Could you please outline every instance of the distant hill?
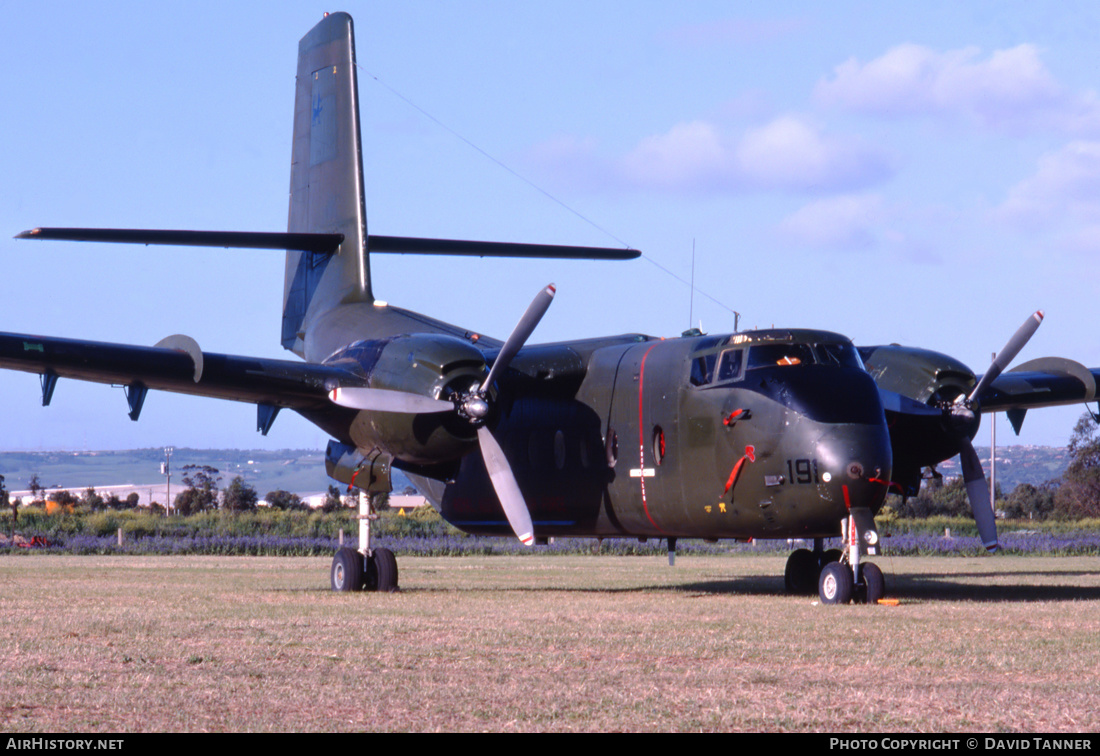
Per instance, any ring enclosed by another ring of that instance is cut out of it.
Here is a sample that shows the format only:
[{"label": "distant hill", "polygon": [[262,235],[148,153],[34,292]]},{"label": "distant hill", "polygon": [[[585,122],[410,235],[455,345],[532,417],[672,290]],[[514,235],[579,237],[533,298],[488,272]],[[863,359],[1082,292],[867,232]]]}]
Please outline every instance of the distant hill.
[{"label": "distant hill", "polygon": [[[1038,485],[1052,479],[1060,478],[1068,465],[1070,458],[1066,447],[1058,447],[1017,445],[1017,446],[998,446],[996,461],[996,482],[1002,492],[1007,495],[1020,483],[1028,483]],[[960,477],[962,474],[960,460],[956,457],[938,466],[937,470],[946,477]],[[990,447],[977,446],[975,450],[982,462],[986,475],[990,476]]]},{"label": "distant hill", "polygon": [[[6,477],[5,485],[10,490],[26,490],[32,475],[37,474],[43,487],[82,490],[90,486],[127,485],[163,485],[165,480],[159,469],[166,457],[162,448],[117,451],[57,452],[0,452],[0,473]],[[222,488],[238,475],[255,488],[261,497],[269,491],[281,489],[297,493],[323,492],[333,481],[325,474],[324,453],[317,450],[253,450],[176,448],[171,456],[172,490],[182,490],[182,468],[187,464],[208,465],[220,471]]]},{"label": "distant hill", "polygon": [[[59,487],[73,490],[112,485],[164,485],[159,466],[165,459],[162,448],[118,451],[56,452],[0,452],[0,471],[9,490],[25,490],[33,473],[38,475],[45,488]],[[239,474],[262,496],[271,491],[281,489],[300,494],[321,492],[334,482],[326,475],[323,451],[296,449],[276,450],[198,449],[178,448],[172,455],[172,487],[182,489],[182,468],[189,464],[212,466],[221,472],[223,487]],[[998,446],[996,474],[1000,489],[1007,494],[1019,483],[1039,484],[1061,476],[1070,459],[1065,447],[1027,446]],[[946,477],[961,476],[961,469],[957,456],[937,468]],[[975,447],[988,476],[989,472],[989,447]],[[395,470],[394,490],[401,492],[409,482]]]}]

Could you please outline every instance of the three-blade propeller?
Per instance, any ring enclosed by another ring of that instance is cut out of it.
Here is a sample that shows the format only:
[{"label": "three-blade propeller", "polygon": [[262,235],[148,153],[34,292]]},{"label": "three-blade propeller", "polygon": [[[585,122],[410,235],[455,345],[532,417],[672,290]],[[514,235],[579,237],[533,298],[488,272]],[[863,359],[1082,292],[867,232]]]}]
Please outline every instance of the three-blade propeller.
[{"label": "three-blade propeller", "polygon": [[[986,549],[991,552],[996,551],[999,547],[994,511],[988,484],[981,463],[968,434],[962,431],[959,436],[960,446],[960,458],[966,489],[980,537]],[[970,395],[964,398],[960,397],[955,406],[956,412],[971,414],[979,409],[981,396],[1012,361],[1034,334],[1044,318],[1043,311],[1037,311],[1021,326],[995,358]]]},{"label": "three-blade propeller", "polygon": [[480,451],[492,484],[511,527],[521,542],[528,546],[534,542],[533,527],[529,511],[504,452],[490,430],[484,424],[491,408],[490,390],[494,382],[505,370],[533,332],[550,305],[556,292],[552,283],[538,293],[504,344],[482,383],[448,400],[393,390],[364,387],[337,387],[330,392],[330,399],[338,405],[360,410],[414,414],[455,412],[476,426]]}]

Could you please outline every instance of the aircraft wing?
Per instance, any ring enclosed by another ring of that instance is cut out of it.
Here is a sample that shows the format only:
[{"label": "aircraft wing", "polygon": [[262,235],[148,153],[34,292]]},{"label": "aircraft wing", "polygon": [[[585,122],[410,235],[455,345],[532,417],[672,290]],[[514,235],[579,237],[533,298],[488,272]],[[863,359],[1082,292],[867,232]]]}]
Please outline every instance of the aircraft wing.
[{"label": "aircraft wing", "polygon": [[361,385],[362,378],[339,368],[316,364],[201,352],[194,340],[184,336],[172,336],[152,347],[136,346],[0,332],[0,367],[42,375],[42,405],[49,405],[58,377],[125,386],[132,419],[136,420],[148,389],[155,389],[259,404],[259,429],[266,433],[278,410],[285,407],[309,413],[341,411],[328,401],[327,392],[335,386]]},{"label": "aircraft wing", "polygon": [[1089,402],[1096,398],[1097,382],[1100,378],[1100,369],[1085,367],[1079,363],[1063,358],[1049,357],[1030,361],[1002,374],[990,384],[979,399],[981,413],[1004,411],[1018,435],[1027,409]]},{"label": "aircraft wing", "polygon": [[999,376],[979,398],[982,413],[1089,402],[1096,397],[1097,382],[1100,378],[1100,369],[1089,369],[1078,363],[1062,358],[1041,358],[1023,364]]}]

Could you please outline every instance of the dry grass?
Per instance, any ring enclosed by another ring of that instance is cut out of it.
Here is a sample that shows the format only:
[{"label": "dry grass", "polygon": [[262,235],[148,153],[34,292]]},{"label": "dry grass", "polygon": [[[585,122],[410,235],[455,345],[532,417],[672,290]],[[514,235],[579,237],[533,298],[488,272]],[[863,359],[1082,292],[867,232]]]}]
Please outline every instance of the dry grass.
[{"label": "dry grass", "polygon": [[783,557],[681,557],[671,570],[662,559],[611,557],[403,558],[400,594],[333,594],[327,590],[327,560],[310,558],[120,557],[27,556],[1,558],[0,725],[5,731],[199,731],[498,730],[1097,731],[1100,721],[1100,566],[1091,558],[902,558],[879,560],[899,607],[830,607],[782,595]]}]

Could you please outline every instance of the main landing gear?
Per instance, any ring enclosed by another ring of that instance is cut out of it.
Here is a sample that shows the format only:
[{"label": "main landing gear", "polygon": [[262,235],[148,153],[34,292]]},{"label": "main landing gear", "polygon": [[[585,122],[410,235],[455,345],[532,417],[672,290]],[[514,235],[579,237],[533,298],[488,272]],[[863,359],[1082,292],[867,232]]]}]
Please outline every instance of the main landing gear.
[{"label": "main landing gear", "polygon": [[816,588],[823,604],[844,604],[850,602],[876,604],[884,595],[884,579],[881,571],[875,564],[861,560],[863,555],[876,555],[878,551],[878,537],[870,510],[853,509],[850,515],[842,521],[842,533],[846,548],[824,551],[821,538],[814,539],[814,550],[798,549],[791,554],[786,565],[785,580],[787,592],[809,596]]},{"label": "main landing gear", "polygon": [[371,548],[370,523],[378,517],[373,508],[373,494],[360,492],[359,537],[359,550],[343,547],[336,552],[331,566],[330,579],[332,591],[370,591],[393,592],[398,590],[398,570],[395,555],[387,548]]}]

